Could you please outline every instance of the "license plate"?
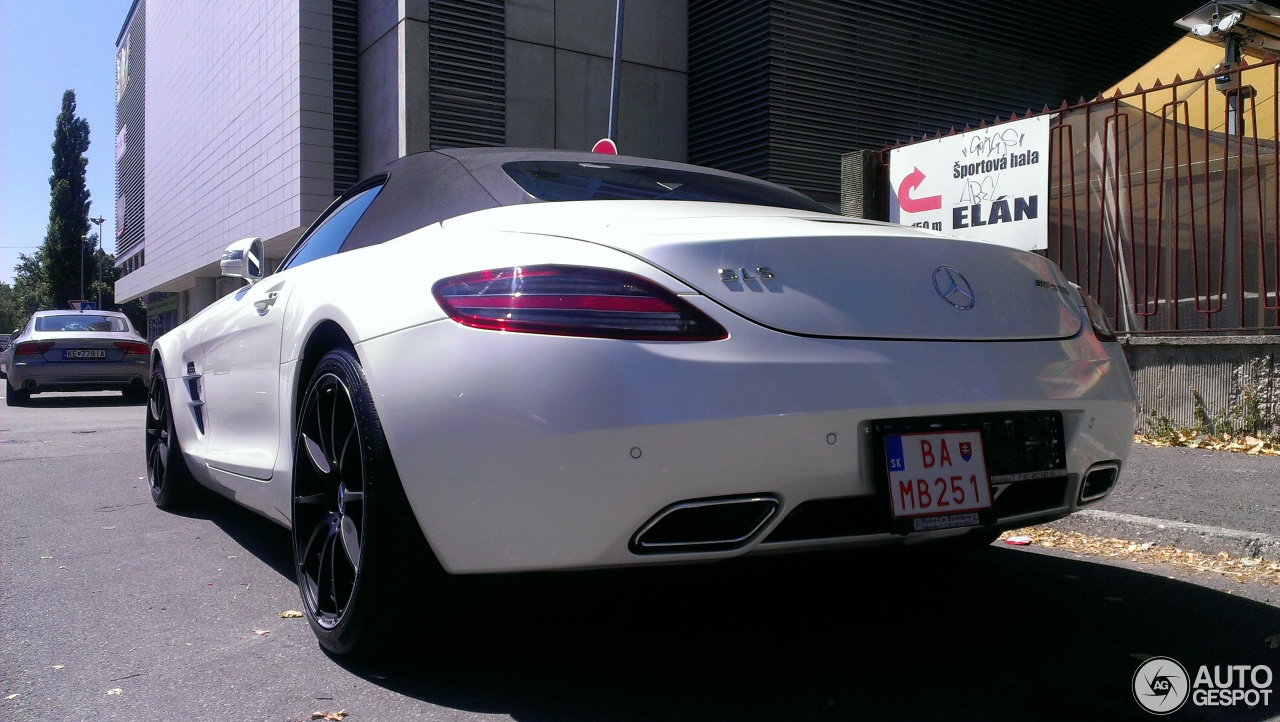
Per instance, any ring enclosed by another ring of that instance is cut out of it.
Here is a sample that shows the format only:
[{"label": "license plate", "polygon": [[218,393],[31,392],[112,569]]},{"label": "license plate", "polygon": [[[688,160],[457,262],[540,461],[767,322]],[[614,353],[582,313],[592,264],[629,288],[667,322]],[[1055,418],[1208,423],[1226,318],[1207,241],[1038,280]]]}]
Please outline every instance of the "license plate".
[{"label": "license plate", "polygon": [[[892,511],[894,518],[912,518],[915,531],[980,525],[978,512],[991,507],[992,501],[981,433],[977,431],[955,431],[886,435],[884,439]],[[949,515],[946,519],[927,521],[923,517],[938,517]]]},{"label": "license plate", "polygon": [[69,349],[63,351],[63,359],[106,359],[106,351],[101,349]]}]

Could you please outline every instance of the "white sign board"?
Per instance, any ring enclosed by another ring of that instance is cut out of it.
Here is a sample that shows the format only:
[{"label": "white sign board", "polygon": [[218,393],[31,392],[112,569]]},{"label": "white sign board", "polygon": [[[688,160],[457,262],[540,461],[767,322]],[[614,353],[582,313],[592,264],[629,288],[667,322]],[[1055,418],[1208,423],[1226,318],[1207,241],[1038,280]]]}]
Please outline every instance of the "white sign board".
[{"label": "white sign board", "polygon": [[893,149],[890,153],[890,221],[1026,250],[1046,249],[1048,227],[1049,133],[1052,115],[1043,115]]}]

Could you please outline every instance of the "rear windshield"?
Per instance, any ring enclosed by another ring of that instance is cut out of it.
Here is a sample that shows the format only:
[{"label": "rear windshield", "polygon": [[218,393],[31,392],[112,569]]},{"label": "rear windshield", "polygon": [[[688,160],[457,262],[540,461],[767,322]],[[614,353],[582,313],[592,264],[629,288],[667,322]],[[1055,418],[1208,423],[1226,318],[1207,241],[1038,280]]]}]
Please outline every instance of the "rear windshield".
[{"label": "rear windshield", "polygon": [[130,330],[126,320],[120,317],[89,314],[76,314],[74,315],[59,315],[38,317],[35,322],[35,330],[52,332],[63,331],[117,332],[126,332]]},{"label": "rear windshield", "polygon": [[598,162],[522,161],[503,164],[503,170],[532,197],[546,201],[608,200],[672,200],[740,203],[830,213],[823,206],[796,192],[752,181],[681,170]]}]

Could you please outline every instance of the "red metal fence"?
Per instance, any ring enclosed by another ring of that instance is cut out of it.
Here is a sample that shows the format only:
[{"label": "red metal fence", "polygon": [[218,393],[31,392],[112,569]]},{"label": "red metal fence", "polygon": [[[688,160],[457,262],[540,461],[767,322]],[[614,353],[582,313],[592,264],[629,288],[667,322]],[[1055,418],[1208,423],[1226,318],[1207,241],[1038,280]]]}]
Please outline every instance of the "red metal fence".
[{"label": "red metal fence", "polygon": [[1048,256],[1113,313],[1119,330],[1130,333],[1260,332],[1280,330],[1280,156],[1276,153],[1280,129],[1280,64],[1271,62],[1242,67],[1213,77],[1175,78],[1173,82],[1059,109],[1051,127]]}]

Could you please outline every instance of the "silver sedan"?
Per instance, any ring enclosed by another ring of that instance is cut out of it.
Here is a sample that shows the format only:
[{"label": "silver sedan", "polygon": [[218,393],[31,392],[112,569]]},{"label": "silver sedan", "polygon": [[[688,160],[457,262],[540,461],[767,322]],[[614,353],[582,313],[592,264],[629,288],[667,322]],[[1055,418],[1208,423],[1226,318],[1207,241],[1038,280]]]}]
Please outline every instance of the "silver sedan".
[{"label": "silver sedan", "polygon": [[23,405],[35,392],[121,390],[126,397],[141,401],[146,398],[147,387],[144,382],[148,376],[149,344],[134,329],[126,316],[118,311],[41,311],[34,314],[3,354],[6,373],[6,403],[10,406]]}]

